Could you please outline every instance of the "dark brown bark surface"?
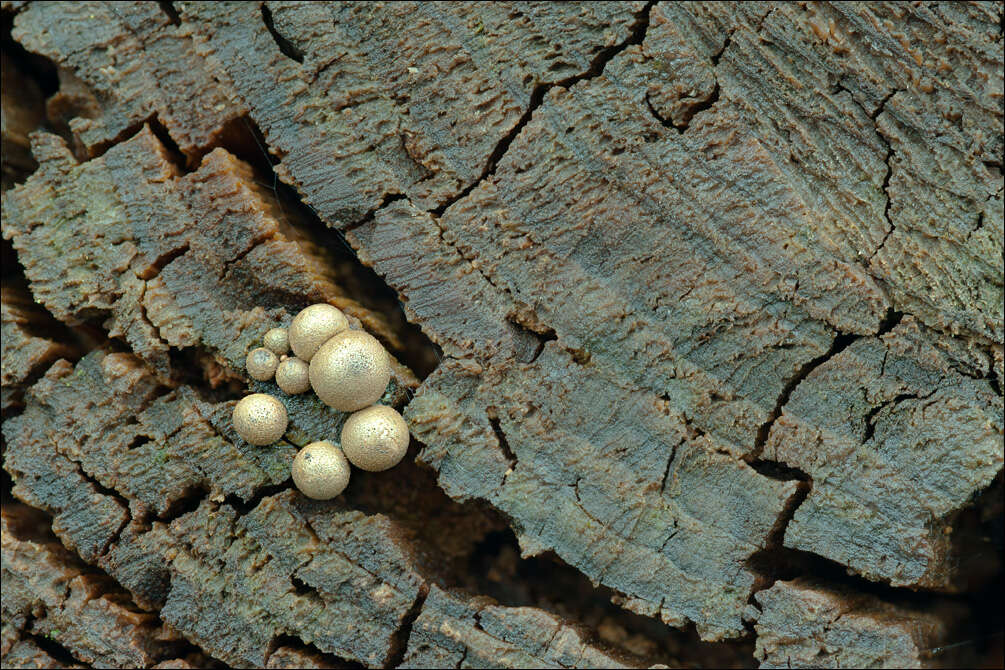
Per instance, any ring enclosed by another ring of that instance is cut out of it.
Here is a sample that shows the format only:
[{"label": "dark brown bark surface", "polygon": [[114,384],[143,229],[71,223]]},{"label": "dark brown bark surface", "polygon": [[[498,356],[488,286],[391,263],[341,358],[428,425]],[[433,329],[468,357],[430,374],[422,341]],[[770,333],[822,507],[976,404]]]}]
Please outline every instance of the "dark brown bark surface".
[{"label": "dark brown bark surface", "polygon": [[[1000,3],[64,3],[5,3],[3,239],[3,664],[9,666],[274,667],[643,667],[648,665],[905,666],[1000,662],[1000,614],[989,595],[1000,585],[1003,345],[1002,10]],[[407,461],[389,473],[354,473],[348,491],[331,504],[308,501],[293,488],[288,469],[298,445],[336,437],[345,415],[245,376],[243,358],[264,332],[323,300],[381,339],[396,360],[385,402],[403,410],[414,438]],[[290,409],[290,430],[278,446],[247,445],[229,427],[232,404],[248,389],[276,394]]]}]

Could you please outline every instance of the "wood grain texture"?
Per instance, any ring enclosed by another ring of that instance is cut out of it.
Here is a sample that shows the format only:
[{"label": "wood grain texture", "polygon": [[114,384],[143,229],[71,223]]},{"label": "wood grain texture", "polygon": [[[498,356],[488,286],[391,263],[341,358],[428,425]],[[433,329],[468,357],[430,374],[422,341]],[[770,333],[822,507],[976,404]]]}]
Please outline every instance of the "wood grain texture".
[{"label": "wood grain texture", "polygon": [[[44,107],[8,137],[30,147],[36,165],[4,159],[25,182],[4,191],[2,222],[31,293],[4,293],[4,464],[14,497],[45,512],[66,550],[38,569],[48,575],[80,560],[189,645],[137,657],[139,664],[198,664],[200,653],[233,666],[642,666],[672,659],[630,651],[541,602],[496,602],[470,570],[487,537],[508,525],[524,556],[558,561],[585,576],[632,627],[633,613],[662,622],[654,641],[691,626],[705,642],[747,641],[763,666],[930,665],[929,651],[956,636],[1002,561],[986,530],[997,512],[980,494],[1000,478],[1003,465],[1003,99],[1000,3],[109,3],[4,3],[16,42],[51,61],[59,86]],[[265,331],[318,300],[333,303],[382,340],[398,361],[385,401],[403,410],[415,439],[399,483],[368,475],[334,504],[309,503],[292,489],[287,468],[298,444],[336,436],[345,415],[245,378],[243,356]],[[228,425],[233,401],[244,389],[279,394],[292,415],[286,442],[266,450],[246,446]],[[4,657],[88,663],[103,658],[75,643],[49,649],[4,605]],[[83,347],[81,329],[103,328],[107,341]],[[989,557],[975,573],[961,551]],[[29,550],[5,535],[5,557]],[[44,331],[46,312],[66,326]]]},{"label": "wood grain texture", "polygon": [[760,611],[755,628],[758,633],[756,654],[761,668],[888,667],[923,667],[931,661],[931,641],[945,635],[940,630],[953,615],[953,609],[921,611],[863,596],[852,600],[821,584],[798,580],[792,582],[780,581],[755,596]]}]

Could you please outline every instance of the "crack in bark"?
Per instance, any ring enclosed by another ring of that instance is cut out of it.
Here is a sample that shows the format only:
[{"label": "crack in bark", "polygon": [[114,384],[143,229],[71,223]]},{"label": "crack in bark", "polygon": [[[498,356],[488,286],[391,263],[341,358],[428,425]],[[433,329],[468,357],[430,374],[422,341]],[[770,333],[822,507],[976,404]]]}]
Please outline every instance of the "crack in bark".
[{"label": "crack in bark", "polygon": [[497,440],[498,445],[507,461],[508,461],[508,467],[499,486],[504,486],[507,478],[515,469],[518,463],[518,459],[512,450],[509,444],[505,434],[500,424],[497,411],[494,407],[487,407],[486,413],[491,428]]},{"label": "crack in bark", "polygon": [[117,543],[123,531],[133,520],[129,499],[114,489],[104,485],[92,475],[85,471],[81,463],[72,459],[61,453],[66,460],[74,465],[80,477],[92,486],[96,493],[111,498],[124,508],[125,519],[111,537],[100,549],[95,555],[95,559],[105,556],[112,545]]},{"label": "crack in bark", "polygon": [[652,104],[647,91],[645,97],[645,102],[650,113],[662,126],[676,130],[679,135],[683,135],[696,115],[711,108],[719,101],[720,95],[720,87],[718,81],[716,81],[714,88],[707,98],[697,103],[686,108],[684,112],[680,123],[676,123],[670,118],[663,118],[656,110]]},{"label": "crack in bark", "polygon": [[429,586],[424,583],[420,587],[415,600],[403,617],[399,626],[392,637],[390,650],[383,666],[390,668],[397,668],[403,661],[407,650],[412,628],[421,611],[428,594]]},{"label": "crack in bark", "polygon": [[939,389],[936,388],[926,394],[922,395],[910,393],[900,394],[890,400],[885,401],[874,407],[867,413],[864,419],[865,429],[861,444],[865,444],[874,438],[876,418],[879,412],[888,407],[895,407],[905,400],[914,399],[926,399],[932,396]]},{"label": "crack in bark", "polygon": [[158,4],[161,10],[167,17],[170,23],[175,26],[181,25],[180,16],[172,2],[165,0],[159,0]]},{"label": "crack in bark", "polygon": [[678,448],[681,444],[679,443],[673,446],[661,479],[660,488],[660,494],[665,494],[667,483],[672,465],[676,457]]},{"label": "crack in bark", "polygon": [[759,428],[756,434],[754,447],[749,458],[748,462],[755,462],[760,460],[772,426],[781,414],[784,406],[788,401],[794,391],[803,380],[818,367],[826,362],[863,336],[838,334],[832,342],[831,346],[827,352],[803,364],[785,384],[774,406],[767,419]]},{"label": "crack in bark", "polygon": [[[901,321],[905,313],[896,311],[890,307],[876,334],[872,336],[838,333],[827,352],[807,362],[786,382],[773,409],[768,418],[759,428],[756,435],[754,448],[747,460],[748,464],[761,463],[775,463],[776,466],[787,467],[782,464],[760,459],[774,422],[778,419],[792,394],[802,381],[818,367],[843,351],[855,342],[865,337],[880,337],[892,331]],[[804,472],[799,479],[810,479]],[[798,473],[802,472],[791,467],[790,469]]]},{"label": "crack in bark", "polygon": [[269,33],[272,37],[280,51],[284,55],[300,64],[304,63],[304,52],[295,45],[287,38],[280,34],[275,27],[271,10],[266,2],[261,3],[261,13],[263,21]]},{"label": "crack in bark", "polygon": [[629,36],[619,44],[600,50],[587,69],[583,72],[555,82],[537,84],[532,91],[527,108],[512,128],[496,145],[488,159],[480,177],[442,205],[429,211],[438,220],[450,206],[463,199],[482,183],[493,175],[499,163],[507,152],[511,144],[529,122],[535,111],[542,105],[545,95],[552,89],[558,87],[569,88],[577,83],[600,76],[608,63],[630,46],[642,44],[648,30],[651,10],[657,1],[650,0],[636,16],[635,20],[629,30]]},{"label": "crack in bark", "polygon": [[[884,97],[875,110],[868,114],[874,125],[877,137],[886,145],[887,150],[884,160],[886,171],[881,186],[881,190],[885,197],[884,212],[884,219],[889,227],[880,243],[868,258],[866,265],[871,265],[873,259],[884,246],[896,228],[890,216],[890,210],[892,202],[889,192],[889,185],[892,175],[892,165],[891,160],[895,152],[889,139],[881,131],[878,125],[877,120],[888,102],[900,90],[894,89]],[[850,99],[861,108],[866,111],[856,99],[849,92]]]},{"label": "crack in bark", "polygon": [[67,666],[77,665],[86,668],[94,667],[82,661],[74,656],[70,650],[59,642],[55,635],[56,631],[51,632],[47,635],[41,635],[37,633],[29,632],[29,630],[34,623],[35,617],[31,616],[21,631],[20,640],[30,641],[54,660]]}]

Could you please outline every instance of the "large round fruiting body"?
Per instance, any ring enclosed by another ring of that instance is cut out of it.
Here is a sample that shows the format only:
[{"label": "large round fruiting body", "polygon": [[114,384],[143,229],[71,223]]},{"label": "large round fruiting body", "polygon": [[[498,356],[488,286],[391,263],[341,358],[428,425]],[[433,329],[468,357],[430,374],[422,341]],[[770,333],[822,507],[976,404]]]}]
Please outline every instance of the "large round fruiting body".
[{"label": "large round fruiting body", "polygon": [[274,443],[282,437],[286,430],[288,423],[288,416],[285,406],[272,395],[258,393],[247,396],[238,402],[234,409],[232,419],[234,429],[244,440],[253,445],[262,446]]},{"label": "large round fruiting body", "polygon": [[348,484],[350,473],[349,464],[340,449],[328,441],[311,442],[297,453],[292,466],[292,478],[298,489],[307,497],[318,500],[327,500],[341,494]]},{"label": "large round fruiting body", "polygon": [[275,373],[275,380],[280,389],[290,395],[300,394],[310,389],[309,374],[309,367],[307,363],[297,357],[288,357],[280,361]]},{"label": "large round fruiting body", "polygon": [[263,347],[258,347],[249,352],[246,359],[246,368],[249,375],[253,378],[260,381],[266,381],[272,378],[278,365],[279,360],[275,353]]},{"label": "large round fruiting body", "polygon": [[315,392],[324,403],[339,411],[354,411],[371,405],[381,398],[390,379],[391,372],[389,355],[374,337],[363,331],[346,331],[333,337],[322,346],[311,360],[309,370],[310,383]]},{"label": "large round fruiting body", "polygon": [[348,329],[348,321],[340,310],[328,304],[314,304],[299,312],[293,320],[288,331],[289,344],[296,356],[305,361],[310,361],[320,347],[334,335]]},{"label": "large round fruiting body", "polygon": [[352,414],[343,426],[341,433],[341,442],[343,451],[347,459],[355,466],[361,469],[374,472],[386,470],[398,464],[406,454],[409,442],[409,430],[402,416],[394,408],[384,405],[374,405]]},{"label": "large round fruiting body", "polygon": [[284,328],[274,328],[267,331],[263,339],[264,346],[278,356],[288,353],[289,349],[288,330]]}]

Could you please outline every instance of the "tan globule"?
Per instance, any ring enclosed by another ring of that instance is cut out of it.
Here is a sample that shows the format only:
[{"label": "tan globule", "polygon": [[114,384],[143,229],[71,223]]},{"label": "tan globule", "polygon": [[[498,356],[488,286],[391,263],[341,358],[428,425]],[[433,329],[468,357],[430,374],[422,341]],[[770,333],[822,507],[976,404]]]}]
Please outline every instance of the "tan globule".
[{"label": "tan globule", "polygon": [[309,306],[297,314],[294,318],[288,330],[288,341],[295,355],[302,360],[309,362],[321,346],[336,334],[348,329],[348,322],[344,314],[338,308],[322,303]]},{"label": "tan globule", "polygon": [[309,367],[307,363],[297,357],[288,357],[280,361],[275,373],[275,380],[280,389],[290,395],[300,394],[310,389],[309,374]]},{"label": "tan globule", "polygon": [[279,362],[278,358],[274,352],[261,346],[250,351],[246,358],[246,370],[251,377],[259,381],[267,381],[273,377]]},{"label": "tan globule", "polygon": [[352,330],[338,334],[324,343],[311,360],[309,368],[310,384],[320,399],[329,406],[340,411],[354,411],[371,405],[378,401],[384,393],[391,376],[390,359],[383,346],[374,337],[363,331]]},{"label": "tan globule", "polygon": [[343,426],[341,433],[341,442],[343,451],[347,459],[355,466],[361,469],[374,472],[386,470],[398,464],[406,454],[409,442],[409,430],[402,416],[394,408],[384,405],[373,405],[352,414]]},{"label": "tan globule", "polygon": [[342,493],[348,484],[350,473],[349,464],[341,450],[329,441],[317,441],[309,444],[299,451],[292,464],[292,478],[298,489],[307,497],[318,500],[328,500]]},{"label": "tan globule", "polygon": [[288,416],[286,408],[279,400],[268,394],[256,393],[245,397],[237,403],[234,409],[232,418],[234,430],[248,443],[257,446],[264,446],[278,441],[285,433],[288,423]]},{"label": "tan globule", "polygon": [[281,356],[288,353],[289,347],[288,331],[284,328],[274,328],[265,333],[263,340],[264,346],[278,356]]}]

